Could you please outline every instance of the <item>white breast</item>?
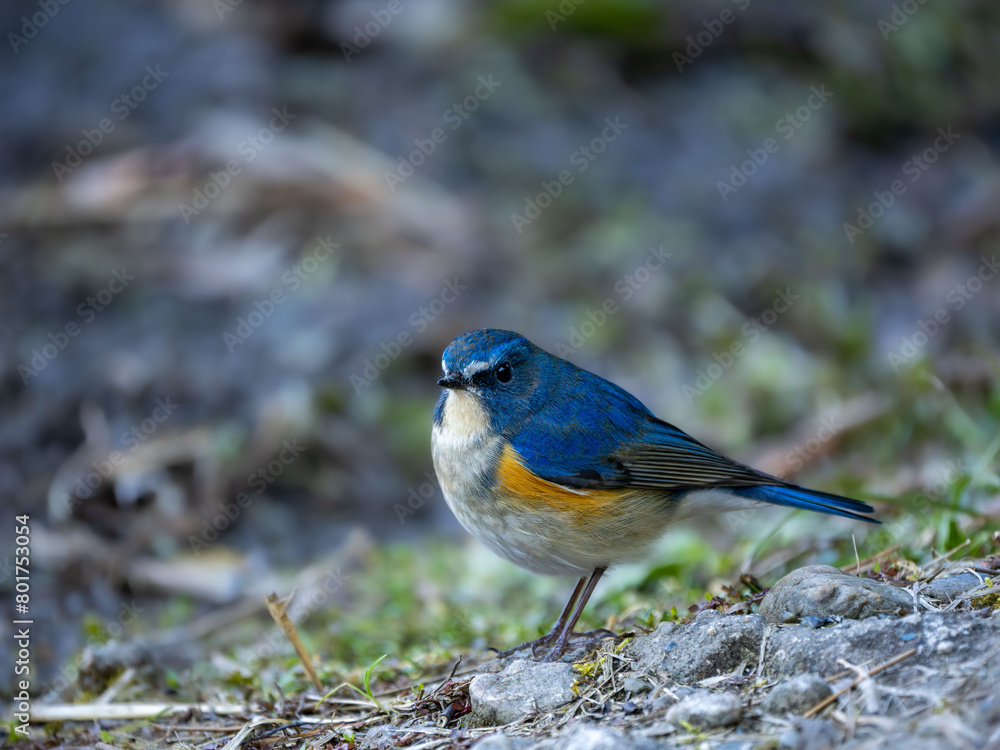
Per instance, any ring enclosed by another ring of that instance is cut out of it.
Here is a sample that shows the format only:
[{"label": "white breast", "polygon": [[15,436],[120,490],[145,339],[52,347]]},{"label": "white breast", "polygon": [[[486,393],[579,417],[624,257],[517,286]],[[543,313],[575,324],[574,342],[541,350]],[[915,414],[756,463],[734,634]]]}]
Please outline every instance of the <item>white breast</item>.
[{"label": "white breast", "polygon": [[473,534],[477,515],[489,513],[487,492],[483,489],[486,478],[491,474],[500,454],[500,438],[489,434],[489,416],[473,394],[460,390],[449,390],[444,404],[441,423],[434,425],[432,432],[432,452],[434,464],[446,501],[460,521]]},{"label": "white breast", "polygon": [[[441,422],[432,429],[432,449],[435,468],[447,503],[465,529],[497,555],[535,573],[550,575],[586,576],[596,568],[636,557],[660,532],[663,523],[647,523],[651,514],[625,513],[623,520],[639,518],[638,528],[620,528],[617,523],[598,539],[577,527],[560,512],[545,513],[537,509],[526,509],[489,489],[503,446],[503,440],[490,432],[488,416],[475,395],[461,390],[450,390],[443,405]],[[641,506],[656,507],[654,503],[643,500]]]},{"label": "white breast", "polygon": [[432,431],[432,450],[435,468],[446,494],[458,495],[461,501],[467,494],[479,494],[478,487],[469,486],[482,475],[492,470],[498,453],[498,438],[489,435],[489,417],[475,395],[461,390],[449,390],[447,394],[440,424],[435,424]]}]

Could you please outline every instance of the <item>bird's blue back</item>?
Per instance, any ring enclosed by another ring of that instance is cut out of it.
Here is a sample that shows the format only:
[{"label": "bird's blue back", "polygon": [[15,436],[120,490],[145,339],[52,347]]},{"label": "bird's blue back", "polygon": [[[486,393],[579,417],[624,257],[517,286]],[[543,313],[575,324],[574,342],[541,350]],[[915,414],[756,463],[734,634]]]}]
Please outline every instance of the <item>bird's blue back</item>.
[{"label": "bird's blue back", "polygon": [[522,421],[500,427],[531,470],[543,477],[560,479],[569,485],[588,484],[596,481],[616,485],[627,477],[613,457],[623,445],[643,437],[654,417],[638,399],[614,384],[539,349],[535,354],[550,397]]}]

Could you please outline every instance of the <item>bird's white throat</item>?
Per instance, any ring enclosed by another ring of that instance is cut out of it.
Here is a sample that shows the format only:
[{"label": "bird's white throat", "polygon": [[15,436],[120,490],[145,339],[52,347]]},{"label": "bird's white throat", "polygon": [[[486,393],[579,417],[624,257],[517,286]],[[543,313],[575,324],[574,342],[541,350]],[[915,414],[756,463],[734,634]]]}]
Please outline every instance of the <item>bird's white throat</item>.
[{"label": "bird's white throat", "polygon": [[435,426],[435,432],[441,431],[443,437],[456,442],[469,442],[478,440],[486,433],[489,427],[489,418],[488,414],[479,401],[478,397],[472,393],[464,390],[455,389],[448,391],[443,408],[441,424]]},{"label": "bird's white throat", "polygon": [[499,437],[489,433],[489,416],[475,395],[466,391],[457,389],[448,391],[442,410],[441,424],[435,424],[432,431],[432,451],[435,468],[447,501],[464,525],[469,528],[463,506],[473,498],[484,493],[483,478],[491,472],[499,454]]}]

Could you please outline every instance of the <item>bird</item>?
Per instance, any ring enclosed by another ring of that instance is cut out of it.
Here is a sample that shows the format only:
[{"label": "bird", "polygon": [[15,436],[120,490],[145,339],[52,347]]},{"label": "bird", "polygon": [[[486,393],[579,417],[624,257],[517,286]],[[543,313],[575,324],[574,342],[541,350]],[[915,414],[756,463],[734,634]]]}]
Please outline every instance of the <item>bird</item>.
[{"label": "bird", "polygon": [[[807,489],[725,457],[654,414],[625,389],[536,346],[518,332],[481,328],[456,337],[442,355],[441,391],[432,418],[432,459],[442,492],[452,512],[471,535],[498,556],[536,574],[577,577],[574,591],[549,634],[498,655],[507,656],[529,646],[533,658],[538,647],[550,647],[542,661],[554,661],[565,652],[575,625],[602,575],[611,566],[639,560],[669,525],[689,517],[773,504],[878,523],[869,504],[830,493]],[[591,631],[583,636],[607,636],[609,631]]]}]

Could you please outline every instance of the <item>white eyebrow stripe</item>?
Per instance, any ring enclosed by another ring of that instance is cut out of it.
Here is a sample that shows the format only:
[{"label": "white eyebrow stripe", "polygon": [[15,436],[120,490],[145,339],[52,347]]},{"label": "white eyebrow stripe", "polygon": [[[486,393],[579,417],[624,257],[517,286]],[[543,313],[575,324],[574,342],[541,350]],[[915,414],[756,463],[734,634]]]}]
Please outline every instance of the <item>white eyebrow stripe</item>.
[{"label": "white eyebrow stripe", "polygon": [[463,375],[466,379],[470,379],[474,375],[484,370],[489,369],[490,363],[486,361],[480,361],[476,360],[469,363],[463,370]]}]

